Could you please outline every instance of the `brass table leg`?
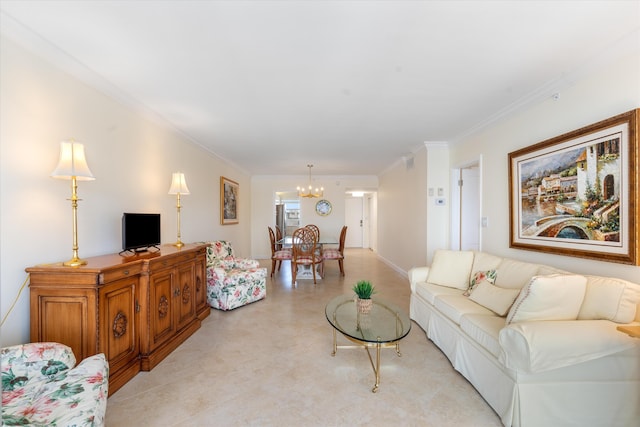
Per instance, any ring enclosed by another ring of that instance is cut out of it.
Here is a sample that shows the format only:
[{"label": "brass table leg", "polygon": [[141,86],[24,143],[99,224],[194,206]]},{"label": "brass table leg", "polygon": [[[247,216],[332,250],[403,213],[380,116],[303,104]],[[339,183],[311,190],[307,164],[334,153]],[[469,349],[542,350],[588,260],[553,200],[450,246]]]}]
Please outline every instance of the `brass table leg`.
[{"label": "brass table leg", "polygon": [[376,393],[378,389],[380,382],[380,356],[381,344],[378,342],[376,346],[376,366],[375,370],[376,382],[372,390],[373,393]]},{"label": "brass table leg", "polygon": [[[332,328],[333,332],[333,350],[331,354],[333,356],[335,356],[337,352],[337,344],[336,329],[334,328]],[[335,312],[333,316],[334,322],[335,323],[336,321],[336,317]]]},{"label": "brass table leg", "polygon": [[376,393],[379,387],[380,383],[380,364],[381,352],[382,344],[378,341],[375,346],[376,348],[376,358],[375,365],[373,360],[368,346],[364,345],[366,351],[375,375],[375,379],[376,381],[374,386],[371,392]]},{"label": "brass table leg", "polygon": [[[380,369],[381,359],[381,348],[387,348],[394,347],[398,356],[401,356],[399,345],[399,342],[393,343],[381,343],[379,336],[377,342],[366,342],[358,340],[354,338],[345,336],[346,337],[359,345],[353,346],[337,346],[337,336],[336,329],[332,327],[333,339],[333,348],[331,356],[335,356],[338,348],[362,348],[366,351],[373,371],[375,375],[375,384],[371,391],[375,393],[379,390],[381,373]],[[376,353],[376,360],[374,361],[370,351],[370,347],[375,347]]]},{"label": "brass table leg", "polygon": [[[396,312],[396,334],[399,335],[402,327],[400,319],[399,313]],[[399,341],[397,341],[395,346],[397,355],[400,357],[402,356],[401,351],[400,353]]]}]

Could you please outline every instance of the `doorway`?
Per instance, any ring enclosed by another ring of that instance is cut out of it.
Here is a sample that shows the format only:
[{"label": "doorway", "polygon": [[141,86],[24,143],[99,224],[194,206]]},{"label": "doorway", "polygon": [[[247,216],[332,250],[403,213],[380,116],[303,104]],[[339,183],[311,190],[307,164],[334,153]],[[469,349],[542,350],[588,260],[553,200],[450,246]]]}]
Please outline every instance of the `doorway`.
[{"label": "doorway", "polygon": [[481,215],[481,157],[478,161],[461,167],[452,171],[452,182],[458,184],[453,186],[452,197],[452,214],[451,247],[455,250],[481,250],[481,229],[483,225]]},{"label": "doorway", "polygon": [[283,237],[292,236],[293,232],[299,227],[300,221],[300,201],[296,192],[276,192],[275,217],[275,225],[281,230]]},{"label": "doorway", "polygon": [[345,247],[352,247],[363,248],[363,225],[364,220],[363,209],[363,197],[352,197],[345,199],[345,225],[348,227],[345,242]]}]

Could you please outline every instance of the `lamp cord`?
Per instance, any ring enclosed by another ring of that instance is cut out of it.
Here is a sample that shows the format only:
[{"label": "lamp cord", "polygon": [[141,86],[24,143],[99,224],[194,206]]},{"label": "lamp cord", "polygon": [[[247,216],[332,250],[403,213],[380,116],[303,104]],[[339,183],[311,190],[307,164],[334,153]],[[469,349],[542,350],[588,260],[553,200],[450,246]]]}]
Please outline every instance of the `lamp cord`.
[{"label": "lamp cord", "polygon": [[28,282],[30,275],[31,274],[27,274],[27,276],[18,293],[18,294],[11,305],[8,311],[5,315],[0,323],[0,327],[4,324],[7,318],[12,311],[20,296],[25,287]]}]

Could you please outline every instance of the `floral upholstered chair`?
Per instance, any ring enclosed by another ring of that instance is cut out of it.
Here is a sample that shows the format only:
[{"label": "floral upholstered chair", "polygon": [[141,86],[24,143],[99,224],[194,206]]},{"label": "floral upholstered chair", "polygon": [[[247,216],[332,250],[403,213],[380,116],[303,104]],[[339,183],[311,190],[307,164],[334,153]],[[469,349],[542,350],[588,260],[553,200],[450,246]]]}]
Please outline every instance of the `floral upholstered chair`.
[{"label": "floral upholstered chair", "polygon": [[76,360],[71,348],[62,344],[50,342],[43,342],[6,347],[1,350],[2,396],[2,425],[57,426],[104,426],[107,402],[109,369],[103,353],[85,359],[76,366]]},{"label": "floral upholstered chair", "polygon": [[207,298],[210,306],[220,310],[231,310],[262,299],[266,296],[266,282],[267,268],[259,268],[259,261],[235,257],[231,244],[225,241],[209,242],[207,250]]}]

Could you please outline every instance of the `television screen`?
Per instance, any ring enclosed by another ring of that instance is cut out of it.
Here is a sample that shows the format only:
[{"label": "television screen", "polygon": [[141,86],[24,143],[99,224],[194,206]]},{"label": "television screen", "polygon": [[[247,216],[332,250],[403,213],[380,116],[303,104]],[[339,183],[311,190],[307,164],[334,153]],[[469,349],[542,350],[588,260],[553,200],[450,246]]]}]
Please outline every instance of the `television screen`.
[{"label": "television screen", "polygon": [[139,250],[154,246],[160,245],[160,214],[132,213],[124,213],[122,219],[122,242],[123,250]]}]

